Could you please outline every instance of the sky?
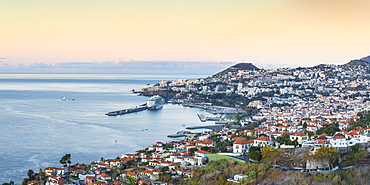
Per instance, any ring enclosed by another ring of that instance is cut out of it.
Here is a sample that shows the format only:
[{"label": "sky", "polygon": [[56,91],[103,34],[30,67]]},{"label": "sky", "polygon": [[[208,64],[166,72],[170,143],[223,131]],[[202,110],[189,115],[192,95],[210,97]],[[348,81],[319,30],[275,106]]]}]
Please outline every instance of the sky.
[{"label": "sky", "polygon": [[370,55],[370,0],[364,0],[87,0],[0,0],[0,66],[24,66],[38,64],[57,65],[64,63],[135,62],[139,65],[149,61],[236,63],[241,61],[263,66],[312,66],[323,63],[340,64]]}]

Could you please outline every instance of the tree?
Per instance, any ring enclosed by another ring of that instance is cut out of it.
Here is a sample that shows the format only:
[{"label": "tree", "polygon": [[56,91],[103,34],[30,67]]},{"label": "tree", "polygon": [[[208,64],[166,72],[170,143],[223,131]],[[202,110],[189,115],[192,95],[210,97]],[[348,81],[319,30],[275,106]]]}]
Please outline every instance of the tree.
[{"label": "tree", "polygon": [[338,131],[340,131],[339,127],[338,129],[339,124],[337,123],[331,123],[333,124],[326,125],[323,127],[322,127],[316,131],[316,134],[319,135],[325,133],[329,135],[333,135]]},{"label": "tree", "polygon": [[307,126],[307,122],[304,122],[303,124],[303,128],[306,129],[308,125]]},{"label": "tree", "polygon": [[33,170],[31,169],[29,169],[27,173],[28,177],[29,177],[28,180],[31,181],[34,179],[34,174],[35,174]]},{"label": "tree", "polygon": [[14,183],[15,182],[11,181],[8,183],[4,183],[1,185],[14,185]]},{"label": "tree", "polygon": [[267,161],[265,162],[270,163],[270,161],[274,161],[276,164],[277,157],[280,157],[282,153],[281,150],[270,146],[264,146],[266,147],[262,148],[261,154],[262,158],[262,160]]},{"label": "tree", "polygon": [[334,167],[332,166],[336,163],[340,156],[340,152],[334,148],[329,146],[323,146],[319,148],[314,154],[308,153],[303,156],[305,159],[319,161],[324,162],[322,161],[328,160],[330,169]]},{"label": "tree", "polygon": [[39,170],[39,175],[38,173],[39,177],[40,182],[41,181],[46,179],[46,178],[45,174],[41,168]]},{"label": "tree", "polygon": [[189,151],[191,155],[194,155],[194,152],[198,150],[197,148],[191,148],[187,151]]},{"label": "tree", "polygon": [[168,166],[164,166],[163,168],[162,166],[161,172],[164,173],[168,171],[169,169],[169,167]]},{"label": "tree", "polygon": [[258,161],[261,160],[261,149],[259,147],[255,147],[254,146],[250,147],[248,152],[249,156],[250,159]]},{"label": "tree", "polygon": [[65,155],[61,157],[60,162],[64,167],[67,167],[67,163],[68,165],[69,166],[70,166],[71,160],[71,154],[65,154]]},{"label": "tree", "polygon": [[137,182],[135,178],[129,175],[128,174],[125,178],[130,182],[127,184],[132,185],[139,185],[139,184],[138,180]]}]

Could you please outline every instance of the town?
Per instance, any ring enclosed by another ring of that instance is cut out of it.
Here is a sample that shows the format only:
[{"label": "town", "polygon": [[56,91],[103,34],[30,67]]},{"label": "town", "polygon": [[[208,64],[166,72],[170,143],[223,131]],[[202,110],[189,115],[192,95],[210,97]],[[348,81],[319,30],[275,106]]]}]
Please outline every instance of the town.
[{"label": "town", "polygon": [[[35,185],[41,184],[52,185],[68,184],[95,185],[112,184],[116,185],[127,184],[154,184],[158,185],[177,184],[184,184],[196,174],[199,169],[206,168],[208,164],[215,160],[226,159],[233,160],[239,163],[260,163],[276,170],[289,170],[301,173],[317,173],[345,169],[344,165],[363,163],[369,165],[370,161],[370,56],[359,60],[355,60],[343,65],[330,65],[324,64],[312,67],[284,68],[267,70],[258,68],[250,63],[240,63],[210,77],[199,79],[180,79],[172,81],[164,80],[153,86],[141,90],[141,95],[160,95],[166,98],[171,102],[210,110],[215,107],[222,107],[234,110],[229,112],[216,111],[212,112],[222,126],[218,129],[195,134],[188,134],[180,141],[175,141],[164,143],[159,141],[148,147],[113,159],[104,159],[88,164],[71,164],[69,153],[60,160],[63,167],[47,167],[37,173],[30,170],[27,177],[22,184]],[[252,178],[253,172],[243,174],[234,174],[226,182],[233,183],[240,183]],[[353,160],[353,154],[362,154]]]}]

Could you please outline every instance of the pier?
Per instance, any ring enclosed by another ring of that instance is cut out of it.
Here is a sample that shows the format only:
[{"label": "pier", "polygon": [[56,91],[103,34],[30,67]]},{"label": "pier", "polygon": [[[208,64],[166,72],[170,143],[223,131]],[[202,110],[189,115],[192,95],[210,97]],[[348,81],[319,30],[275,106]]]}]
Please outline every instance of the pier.
[{"label": "pier", "polygon": [[120,110],[116,111],[109,112],[104,115],[112,116],[116,116],[126,114],[137,112],[145,110],[149,109],[148,108],[146,105],[146,103],[127,109]]},{"label": "pier", "polygon": [[224,127],[224,125],[218,124],[219,125],[215,125],[201,126],[194,126],[186,127],[186,129],[212,129],[214,131],[220,129]]}]

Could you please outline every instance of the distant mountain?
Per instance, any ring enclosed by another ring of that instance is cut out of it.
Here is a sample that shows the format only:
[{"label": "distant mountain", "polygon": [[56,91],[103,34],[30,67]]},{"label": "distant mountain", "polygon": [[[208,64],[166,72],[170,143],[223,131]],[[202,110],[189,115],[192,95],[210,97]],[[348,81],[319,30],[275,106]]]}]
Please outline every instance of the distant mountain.
[{"label": "distant mountain", "polygon": [[357,65],[364,66],[370,66],[370,62],[362,59],[358,60],[352,60],[349,62],[343,65],[344,66],[346,67],[351,66]]},{"label": "distant mountain", "polygon": [[255,66],[251,63],[239,63],[237,64],[236,64],[216,74],[215,76],[220,75],[221,75],[231,72],[238,72],[240,70],[260,70],[259,68]]},{"label": "distant mountain", "polygon": [[360,60],[363,60],[370,63],[370,54],[369,56],[361,58]]}]

